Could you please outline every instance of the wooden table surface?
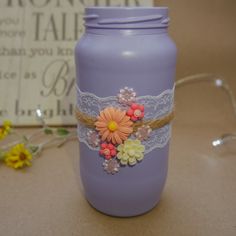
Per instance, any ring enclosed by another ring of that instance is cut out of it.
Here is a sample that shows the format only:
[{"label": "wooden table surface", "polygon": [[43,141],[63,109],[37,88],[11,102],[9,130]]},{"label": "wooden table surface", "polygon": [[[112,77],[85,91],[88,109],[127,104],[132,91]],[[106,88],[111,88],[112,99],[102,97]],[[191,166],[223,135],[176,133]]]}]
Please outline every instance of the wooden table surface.
[{"label": "wooden table surface", "polygon": [[[51,149],[45,150],[42,156],[33,162],[33,166],[23,171],[15,171],[3,165],[0,166],[0,236],[7,236],[84,236],[101,236],[140,235],[201,236],[212,235],[236,236],[236,143],[232,142],[220,148],[215,149],[211,147],[211,141],[221,133],[233,131],[235,127],[235,121],[230,104],[224,94],[216,89],[205,85],[196,85],[191,88],[181,88],[176,93],[176,118],[173,125],[173,136],[171,142],[168,179],[160,203],[150,212],[141,216],[130,218],[114,218],[101,214],[91,207],[84,198],[79,178],[79,167],[78,144],[74,141],[59,149]],[[34,132],[33,128],[19,131],[29,133]]]}]

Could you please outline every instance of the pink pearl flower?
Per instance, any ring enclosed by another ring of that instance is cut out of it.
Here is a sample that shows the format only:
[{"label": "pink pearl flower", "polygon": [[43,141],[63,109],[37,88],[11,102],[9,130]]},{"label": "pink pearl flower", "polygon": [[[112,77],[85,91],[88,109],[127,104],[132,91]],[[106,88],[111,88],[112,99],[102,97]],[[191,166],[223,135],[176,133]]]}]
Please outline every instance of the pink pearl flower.
[{"label": "pink pearl flower", "polygon": [[118,99],[119,103],[123,104],[128,105],[132,104],[132,102],[135,102],[136,96],[136,92],[134,92],[133,88],[124,87],[123,89],[120,89],[120,93],[118,95]]},{"label": "pink pearl flower", "polygon": [[113,157],[115,157],[117,153],[116,148],[113,144],[109,143],[102,143],[100,146],[100,152],[99,150],[100,155],[104,156],[106,160],[107,159],[108,160],[112,158]]},{"label": "pink pearl flower", "polygon": [[126,116],[129,116],[132,121],[136,121],[143,118],[144,116],[144,106],[140,104],[134,103],[132,103],[126,114],[128,115]]},{"label": "pink pearl flower", "polygon": [[104,170],[109,174],[114,174],[118,172],[119,170],[120,165],[119,162],[115,159],[111,159],[109,160],[105,160],[103,164]]},{"label": "pink pearl flower", "polygon": [[136,133],[135,134],[135,135],[137,138],[138,139],[141,141],[147,140],[149,138],[152,131],[153,130],[149,127],[151,126],[146,125],[142,125],[142,126],[138,128]]},{"label": "pink pearl flower", "polygon": [[96,147],[99,146],[100,140],[97,132],[92,130],[89,130],[87,133],[87,140],[88,144],[92,147]]}]

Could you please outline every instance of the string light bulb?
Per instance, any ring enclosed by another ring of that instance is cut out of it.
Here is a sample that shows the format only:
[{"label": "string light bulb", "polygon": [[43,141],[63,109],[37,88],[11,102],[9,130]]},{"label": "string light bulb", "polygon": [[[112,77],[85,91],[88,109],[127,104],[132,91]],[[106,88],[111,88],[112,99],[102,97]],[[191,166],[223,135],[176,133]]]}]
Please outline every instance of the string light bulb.
[{"label": "string light bulb", "polygon": [[215,83],[216,87],[222,87],[223,85],[223,80],[219,79],[215,79]]},{"label": "string light bulb", "polygon": [[43,113],[39,105],[38,106],[35,112],[36,114],[37,121],[38,119],[41,123],[44,128],[46,125],[46,124]]},{"label": "string light bulb", "polygon": [[40,119],[42,118],[42,112],[40,108],[37,108],[36,111],[36,117]]},{"label": "string light bulb", "polygon": [[234,140],[236,140],[236,133],[226,133],[228,134],[224,134],[219,138],[213,141],[212,144],[213,147],[217,147],[222,145],[226,143],[227,142]]},{"label": "string light bulb", "polygon": [[221,139],[217,139],[213,141],[212,142],[212,146],[215,147],[219,146],[223,144],[223,140]]}]

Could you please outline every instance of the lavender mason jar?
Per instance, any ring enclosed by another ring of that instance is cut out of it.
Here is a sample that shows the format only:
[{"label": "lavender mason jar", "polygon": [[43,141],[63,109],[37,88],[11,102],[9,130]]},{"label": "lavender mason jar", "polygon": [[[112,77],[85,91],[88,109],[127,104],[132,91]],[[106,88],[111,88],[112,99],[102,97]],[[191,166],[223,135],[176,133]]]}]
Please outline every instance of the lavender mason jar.
[{"label": "lavender mason jar", "polygon": [[[176,57],[176,46],[168,35],[167,30],[169,21],[168,14],[168,8],[164,7],[92,7],[85,10],[85,33],[76,45],[75,54],[77,81],[78,134],[80,147],[80,173],[85,195],[90,204],[98,210],[109,215],[124,217],[139,215],[150,210],[159,202],[167,176],[168,162],[168,154],[171,124],[168,122],[159,128],[151,123],[159,119],[164,119],[173,111],[173,103]],[[132,128],[134,123],[139,125],[137,129]]]}]

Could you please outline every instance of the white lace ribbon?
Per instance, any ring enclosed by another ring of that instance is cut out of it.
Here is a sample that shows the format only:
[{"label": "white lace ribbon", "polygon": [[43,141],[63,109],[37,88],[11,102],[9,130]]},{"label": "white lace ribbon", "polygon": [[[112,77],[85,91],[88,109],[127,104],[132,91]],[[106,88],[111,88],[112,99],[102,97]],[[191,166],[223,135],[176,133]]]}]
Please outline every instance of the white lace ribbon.
[{"label": "white lace ribbon", "polygon": [[[136,98],[136,102],[144,105],[145,109],[145,116],[144,120],[154,120],[162,117],[168,114],[173,110],[174,98],[174,88],[166,90],[160,94],[156,96],[152,96],[148,95],[144,96],[140,96]],[[77,85],[77,106],[80,111],[90,116],[96,117],[99,115],[100,111],[107,107],[117,107],[122,108],[122,105],[118,101],[117,96],[99,97],[91,93],[87,92],[82,92]],[[171,126],[172,125],[168,124],[163,127],[152,131],[149,138],[141,143],[145,146],[145,154],[146,154],[157,148],[163,148],[168,142],[170,138],[171,134]],[[90,129],[86,127],[86,126],[79,122],[78,125],[78,133],[79,141],[84,143],[92,150],[99,150],[99,147],[94,147],[90,145],[87,140],[87,134]],[[131,135],[130,138],[135,139],[134,135]]]}]

